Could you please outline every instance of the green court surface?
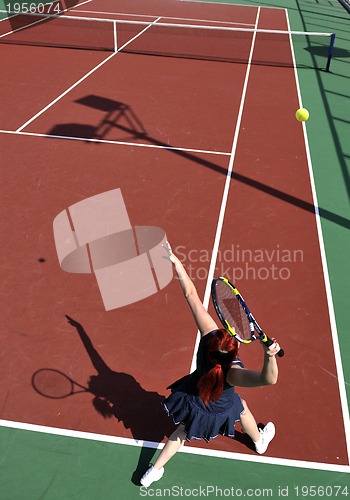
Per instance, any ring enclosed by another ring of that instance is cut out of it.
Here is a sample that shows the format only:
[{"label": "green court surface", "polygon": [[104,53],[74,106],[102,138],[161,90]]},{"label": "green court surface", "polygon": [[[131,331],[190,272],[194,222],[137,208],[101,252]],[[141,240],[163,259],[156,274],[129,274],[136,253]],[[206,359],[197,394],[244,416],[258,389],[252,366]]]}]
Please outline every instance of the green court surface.
[{"label": "green court surface", "polygon": [[[303,498],[350,498],[350,468],[343,472],[313,465],[298,466],[292,463],[277,465],[256,461],[220,458],[191,453],[186,449],[176,455],[168,465],[164,478],[146,491],[137,484],[137,468],[145,467],[147,458],[151,458],[154,450],[144,451],[137,443],[133,446],[12,428],[1,426],[0,431],[0,500],[59,500],[138,499],[143,497],[172,498]],[[350,115],[350,15],[336,0],[269,0],[263,5],[288,9],[291,30],[336,32],[336,42],[330,72],[298,67],[298,73],[302,102],[310,110],[310,118],[306,126],[325,248],[347,397],[350,398],[350,353],[349,326],[346,320],[349,298],[350,211],[349,200],[350,184],[349,180],[350,152],[349,129]],[[332,422],[329,421],[329,435],[319,435],[320,445],[332,439]],[[245,5],[261,5],[259,1],[244,0],[230,3]],[[299,418],[295,420],[295,427],[304,425]],[[316,343],[318,332],[313,332]],[[308,57],[314,57],[311,51]]]},{"label": "green court surface", "polygon": [[309,492],[312,497],[315,490],[321,496],[332,498],[338,493],[338,498],[346,498],[344,487],[348,484],[348,475],[340,473],[265,465],[187,454],[177,454],[167,467],[167,473],[160,483],[154,483],[147,491],[132,483],[132,479],[140,452],[137,447],[82,440],[6,429],[2,429],[1,437],[2,457],[2,498],[11,499],[46,499],[96,500],[100,498],[111,499],[135,499],[145,497],[229,498],[233,497],[302,498]]}]

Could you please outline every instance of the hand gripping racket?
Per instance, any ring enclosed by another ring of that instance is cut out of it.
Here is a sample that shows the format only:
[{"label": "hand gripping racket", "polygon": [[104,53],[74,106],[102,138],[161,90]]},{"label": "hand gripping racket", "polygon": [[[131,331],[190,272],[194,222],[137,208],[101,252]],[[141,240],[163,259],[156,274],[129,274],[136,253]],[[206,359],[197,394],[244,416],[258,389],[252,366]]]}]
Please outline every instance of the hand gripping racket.
[{"label": "hand gripping racket", "polygon": [[[257,339],[269,346],[275,342],[265,334],[254,318],[240,293],[230,281],[223,277],[219,277],[212,280],[211,292],[212,300],[217,314],[225,329],[240,342],[247,344]],[[277,354],[280,358],[285,354],[282,348]]]}]

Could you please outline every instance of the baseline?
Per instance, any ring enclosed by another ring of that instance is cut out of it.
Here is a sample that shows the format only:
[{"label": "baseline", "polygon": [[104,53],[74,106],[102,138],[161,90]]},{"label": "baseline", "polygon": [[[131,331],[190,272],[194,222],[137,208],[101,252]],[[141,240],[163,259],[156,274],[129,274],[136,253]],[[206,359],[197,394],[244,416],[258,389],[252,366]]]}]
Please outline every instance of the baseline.
[{"label": "baseline", "polygon": [[[344,473],[350,474],[350,466],[328,464],[298,460],[259,456],[246,454],[201,448],[196,448],[187,444],[179,450],[179,453],[189,454],[249,462],[283,466],[288,467]],[[161,450],[166,444],[143,440],[137,440],[108,435],[91,433],[36,425],[10,421],[6,420],[0,420],[0,426],[2,427],[41,433],[87,440],[132,446],[141,448],[145,447],[157,450]]]}]

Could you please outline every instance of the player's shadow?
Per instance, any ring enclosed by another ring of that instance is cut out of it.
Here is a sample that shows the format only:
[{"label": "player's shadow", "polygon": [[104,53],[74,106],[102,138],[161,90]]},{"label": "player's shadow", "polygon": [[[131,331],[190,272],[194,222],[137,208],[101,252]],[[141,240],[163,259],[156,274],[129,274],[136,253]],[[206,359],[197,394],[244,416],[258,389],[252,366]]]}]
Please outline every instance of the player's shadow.
[{"label": "player's shadow", "polygon": [[[155,392],[146,391],[132,375],[126,373],[115,371],[108,367],[94,347],[89,337],[80,323],[67,316],[69,323],[75,327],[97,373],[91,376],[88,383],[88,390],[94,395],[93,404],[96,411],[105,418],[116,418],[124,424],[125,428],[130,429],[134,439],[159,443],[173,432],[174,428],[172,421],[166,414],[161,403],[166,397]],[[137,466],[132,476],[132,482],[139,485],[139,481],[156,451],[156,447],[152,448],[145,443],[141,450]]]}]

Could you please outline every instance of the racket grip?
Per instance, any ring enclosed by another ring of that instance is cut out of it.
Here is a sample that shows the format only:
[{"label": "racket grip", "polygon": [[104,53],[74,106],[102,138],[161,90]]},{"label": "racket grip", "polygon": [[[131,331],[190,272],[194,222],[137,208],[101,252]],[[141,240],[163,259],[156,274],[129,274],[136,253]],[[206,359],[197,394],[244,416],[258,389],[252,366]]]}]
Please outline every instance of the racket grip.
[{"label": "racket grip", "polygon": [[[263,341],[267,346],[269,346],[273,344],[274,342],[273,340],[268,337],[267,338],[266,336],[267,340]],[[281,347],[277,354],[278,357],[283,357],[284,355],[284,351]]]}]

